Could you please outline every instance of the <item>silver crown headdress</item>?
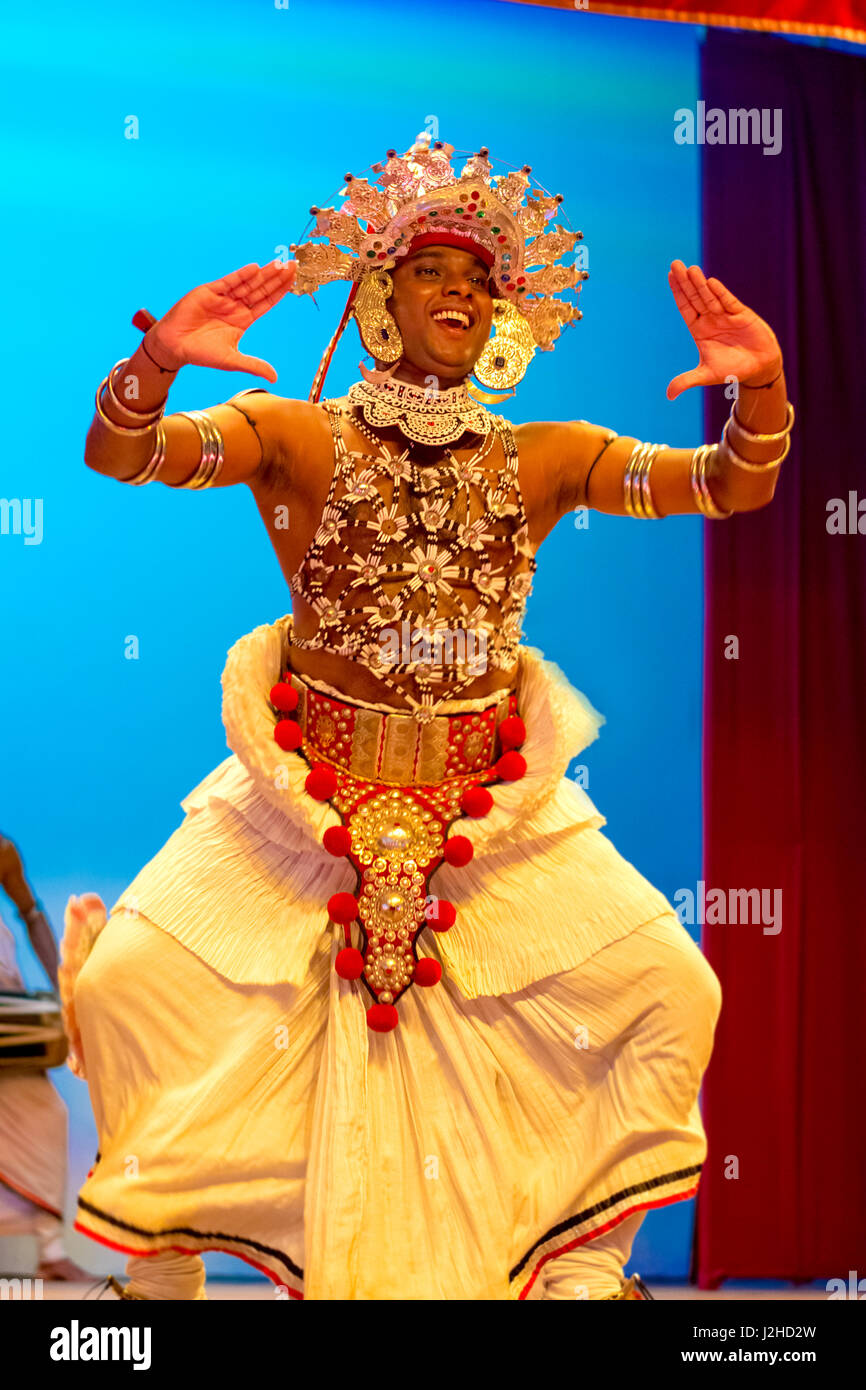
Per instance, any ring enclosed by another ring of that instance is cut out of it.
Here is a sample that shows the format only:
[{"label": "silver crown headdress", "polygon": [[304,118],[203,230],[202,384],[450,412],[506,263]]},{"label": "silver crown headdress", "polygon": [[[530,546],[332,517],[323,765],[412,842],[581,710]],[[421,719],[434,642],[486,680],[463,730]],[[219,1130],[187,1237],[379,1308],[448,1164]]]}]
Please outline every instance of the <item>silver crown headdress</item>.
[{"label": "silver crown headdress", "polygon": [[[583,317],[575,302],[588,271],[575,264],[559,264],[584,235],[553,223],[563,199],[530,184],[531,167],[494,174],[487,147],[465,156],[459,175],[452,166],[453,147],[422,133],[403,156],[389,149],[385,164],[374,164],[366,173],[378,175],[375,182],[348,174],[338,196],[346,199],[339,208],[310,208],[315,221],[310,240],[291,247],[298,265],[293,293],[311,294],[325,283],[342,280],[354,282],[342,319],[320,363],[309,398],[317,401],[333,352],[348,319],[362,278],[371,271],[393,269],[400,258],[426,244],[455,244],[475,248],[489,266],[497,294],[511,303],[526,320],[537,348],[550,352],[564,325]],[[561,297],[571,291],[574,301]]]}]

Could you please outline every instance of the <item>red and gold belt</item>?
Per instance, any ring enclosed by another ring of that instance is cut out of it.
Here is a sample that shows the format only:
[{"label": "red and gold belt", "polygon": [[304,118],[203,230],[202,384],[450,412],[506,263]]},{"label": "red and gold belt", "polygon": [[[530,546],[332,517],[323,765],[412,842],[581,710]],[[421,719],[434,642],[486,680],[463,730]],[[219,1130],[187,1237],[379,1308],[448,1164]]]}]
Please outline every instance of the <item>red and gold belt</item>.
[{"label": "red and gold belt", "polygon": [[[322,843],[329,854],[347,859],[357,873],[354,892],[335,893],[326,904],[330,920],[344,927],[345,946],[337,953],[335,968],[343,979],[360,979],[374,1001],[367,1011],[368,1026],[378,1032],[389,1032],[400,1021],[395,1003],[411,985],[434,986],[442,976],[440,962],[417,954],[417,938],[425,927],[444,933],[457,921],[454,904],[429,894],[430,879],[444,861],[458,868],[469,863],[474,853],[469,837],[448,833],[457,819],[487,815],[494,802],[488,786],[518,780],[526,771],[526,761],[517,750],[527,735],[513,692],[494,694],[484,708],[437,716],[423,724],[401,713],[383,713],[320,692],[290,671],[270,691],[275,740],[285,752],[296,752],[311,765],[305,786],[309,795],[334,807],[342,823],[325,830]],[[352,927],[357,927],[359,946],[352,944]]]}]

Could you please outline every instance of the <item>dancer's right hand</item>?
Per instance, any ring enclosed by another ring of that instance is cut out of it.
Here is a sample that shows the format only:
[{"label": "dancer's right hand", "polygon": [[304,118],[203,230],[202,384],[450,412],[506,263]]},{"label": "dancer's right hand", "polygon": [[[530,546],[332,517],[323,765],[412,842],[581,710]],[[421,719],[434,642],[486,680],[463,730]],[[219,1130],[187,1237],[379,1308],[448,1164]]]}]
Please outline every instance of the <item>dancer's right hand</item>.
[{"label": "dancer's right hand", "polygon": [[247,372],[275,383],[278,375],[272,365],[264,360],[237,352],[238,340],[252,323],[276,304],[291,287],[296,274],[296,263],[274,261],[262,266],[252,263],[219,280],[201,285],[181,298],[146,334],[148,352],[161,367],[176,370],[186,364],[215,367],[225,370]]}]

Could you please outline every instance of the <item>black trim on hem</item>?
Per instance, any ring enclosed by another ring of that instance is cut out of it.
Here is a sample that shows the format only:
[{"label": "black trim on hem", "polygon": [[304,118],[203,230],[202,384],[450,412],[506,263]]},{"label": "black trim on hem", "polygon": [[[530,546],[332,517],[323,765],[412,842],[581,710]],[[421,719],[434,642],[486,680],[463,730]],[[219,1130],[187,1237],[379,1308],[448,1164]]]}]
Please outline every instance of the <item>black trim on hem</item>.
[{"label": "black trim on hem", "polygon": [[603,1212],[626,1198],[687,1177],[699,1175],[703,1165],[698,1164],[631,1186],[563,1221],[550,1229],[534,1243],[509,1274],[509,1282],[513,1281],[522,1271],[533,1255],[540,1247],[556,1236],[584,1223],[588,1219]]},{"label": "black trim on hem", "polygon": [[274,1257],[282,1263],[295,1278],[302,1282],[304,1278],[303,1270],[293,1262],[290,1257],[277,1250],[262,1243],[246,1238],[218,1232],[202,1232],[183,1227],[171,1228],[159,1231],[151,1231],[111,1217],[80,1196],[77,1203],[81,1209],[118,1228],[146,1238],[157,1239],[167,1236],[178,1235],[186,1235],[195,1239],[228,1241],[243,1245],[263,1255]]}]

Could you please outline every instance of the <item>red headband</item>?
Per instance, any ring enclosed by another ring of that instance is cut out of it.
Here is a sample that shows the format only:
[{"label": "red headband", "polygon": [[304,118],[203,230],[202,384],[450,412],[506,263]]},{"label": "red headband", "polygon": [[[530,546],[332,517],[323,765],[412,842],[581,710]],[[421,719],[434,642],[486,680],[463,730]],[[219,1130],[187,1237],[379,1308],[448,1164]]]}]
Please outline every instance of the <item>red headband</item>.
[{"label": "red headband", "polygon": [[466,233],[462,233],[458,230],[425,232],[415,237],[409,245],[407,256],[428,245],[443,245],[452,246],[469,251],[476,256],[490,269],[494,263],[494,255]]}]

